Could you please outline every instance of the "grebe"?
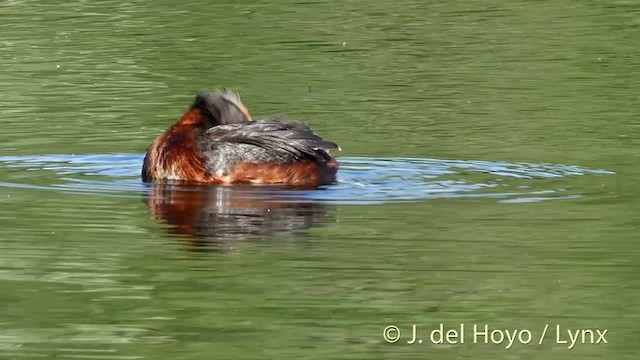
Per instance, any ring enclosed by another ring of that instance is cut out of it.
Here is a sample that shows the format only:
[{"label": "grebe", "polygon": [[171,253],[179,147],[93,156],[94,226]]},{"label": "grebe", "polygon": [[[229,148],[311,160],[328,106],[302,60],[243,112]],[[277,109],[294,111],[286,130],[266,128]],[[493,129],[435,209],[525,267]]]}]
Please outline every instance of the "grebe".
[{"label": "grebe", "polygon": [[254,121],[235,93],[225,92],[199,93],[189,110],[170,128],[152,143],[145,157],[141,175],[144,182],[168,182],[223,185],[238,184],[278,184],[313,187],[335,183],[338,166],[336,160],[329,154],[329,150],[340,149],[337,144],[319,137],[305,124],[289,121],[280,115],[266,120]]}]

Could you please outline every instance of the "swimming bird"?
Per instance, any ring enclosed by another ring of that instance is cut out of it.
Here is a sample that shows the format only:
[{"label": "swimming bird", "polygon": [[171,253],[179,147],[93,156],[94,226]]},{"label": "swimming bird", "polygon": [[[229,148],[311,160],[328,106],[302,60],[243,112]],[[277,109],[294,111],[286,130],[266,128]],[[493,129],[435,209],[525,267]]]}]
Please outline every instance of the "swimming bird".
[{"label": "swimming bird", "polygon": [[153,141],[144,159],[141,177],[144,182],[162,182],[223,185],[242,184],[276,184],[314,187],[335,183],[338,169],[337,161],[329,154],[330,150],[341,149],[336,143],[326,140],[315,134],[311,128],[305,124],[289,120],[282,115],[255,122],[236,94],[230,91],[199,93],[188,111],[172,126]]}]

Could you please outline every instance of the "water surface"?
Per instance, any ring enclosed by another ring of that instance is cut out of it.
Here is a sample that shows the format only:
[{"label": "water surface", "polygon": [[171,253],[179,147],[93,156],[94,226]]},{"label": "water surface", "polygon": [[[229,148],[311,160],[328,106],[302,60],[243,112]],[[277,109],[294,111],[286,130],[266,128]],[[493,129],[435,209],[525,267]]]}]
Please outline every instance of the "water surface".
[{"label": "water surface", "polygon": [[[328,358],[369,359],[480,358],[503,359],[636,359],[637,353],[638,243],[638,123],[640,82],[634,75],[639,65],[638,5],[631,1],[491,1],[261,2],[30,1],[0,1],[0,80],[2,84],[0,157],[0,358],[121,359],[305,359]],[[280,112],[309,123],[317,132],[341,145],[339,184],[311,191],[274,187],[170,187],[143,185],[138,176],[144,151],[153,139],[184,112],[197,91],[224,87],[236,89],[256,119]],[[547,342],[512,346],[467,342],[459,345],[405,344],[412,323],[431,330],[442,323],[451,328],[481,324],[508,330],[527,329],[536,337],[551,323]],[[555,341],[555,324],[565,329],[608,329],[607,344],[579,344],[570,350]],[[402,339],[393,345],[383,341],[382,330],[392,324],[401,328]]]}]

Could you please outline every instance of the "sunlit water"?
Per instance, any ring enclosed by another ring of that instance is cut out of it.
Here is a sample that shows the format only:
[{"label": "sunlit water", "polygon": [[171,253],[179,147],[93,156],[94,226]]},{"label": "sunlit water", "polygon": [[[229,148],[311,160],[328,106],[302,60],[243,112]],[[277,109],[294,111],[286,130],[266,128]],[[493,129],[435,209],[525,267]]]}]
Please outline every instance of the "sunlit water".
[{"label": "sunlit water", "polygon": [[[372,204],[399,201],[414,201],[428,199],[478,197],[495,198],[501,202],[533,202],[546,200],[578,198],[583,194],[567,192],[563,187],[546,188],[536,185],[536,180],[551,178],[566,178],[566,184],[571,183],[571,177],[598,174],[614,174],[610,171],[590,169],[569,165],[496,162],[403,158],[375,158],[348,157],[339,159],[340,170],[337,184],[323,187],[318,190],[289,190],[278,187],[263,186],[261,190],[252,192],[252,196],[263,197],[280,201],[304,201],[343,204]],[[25,183],[0,182],[0,186],[38,188],[77,193],[104,194],[119,196],[129,196],[147,191],[148,187],[138,179],[144,155],[136,154],[114,154],[104,155],[0,156],[0,166],[28,171],[51,171],[59,177],[59,181],[45,186]]]},{"label": "sunlit water", "polygon": [[[640,38],[637,1],[371,1],[170,1],[0,0],[0,118],[0,358],[111,359],[359,359],[533,359],[556,360],[637,359],[640,348],[637,341],[640,255],[638,208],[640,197],[638,137]],[[307,122],[316,133],[341,145],[339,183],[312,191],[297,191],[282,187],[191,187],[144,184],[139,179],[143,150],[186,111],[196,92],[223,87],[237,90],[255,119],[283,112],[290,118]],[[431,330],[442,323],[451,328],[478,323],[509,330],[529,329],[535,339],[528,345],[465,344],[408,346],[405,336],[413,323]],[[551,325],[549,339],[555,339],[555,323],[566,329],[609,329],[608,344],[580,344],[569,350],[566,344],[535,341],[546,324]],[[391,323],[403,329],[402,340],[390,345],[382,339],[382,330]]]}]

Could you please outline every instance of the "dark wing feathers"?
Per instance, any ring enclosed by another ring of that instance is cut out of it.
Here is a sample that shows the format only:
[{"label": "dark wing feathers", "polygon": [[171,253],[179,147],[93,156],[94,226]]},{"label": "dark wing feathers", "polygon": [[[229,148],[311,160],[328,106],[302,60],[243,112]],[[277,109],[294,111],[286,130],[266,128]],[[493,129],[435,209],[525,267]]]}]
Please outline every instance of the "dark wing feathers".
[{"label": "dark wing feathers", "polygon": [[281,118],[277,118],[249,123],[221,125],[210,128],[207,132],[208,139],[220,143],[237,143],[257,146],[274,155],[288,158],[303,159],[322,159],[324,150],[339,149],[336,143],[325,140],[313,133],[312,129],[305,124],[287,121]]}]

